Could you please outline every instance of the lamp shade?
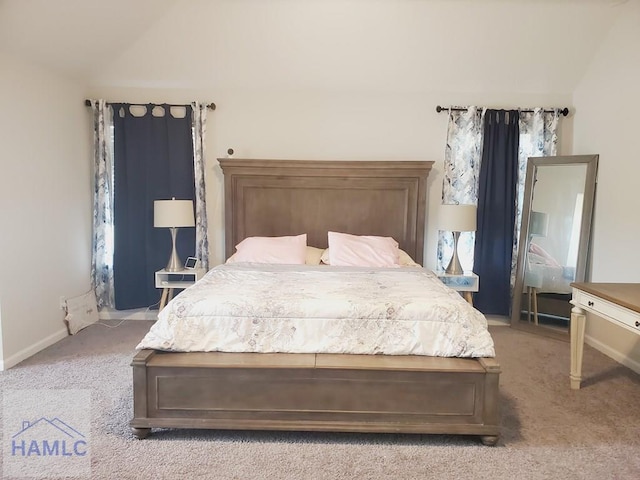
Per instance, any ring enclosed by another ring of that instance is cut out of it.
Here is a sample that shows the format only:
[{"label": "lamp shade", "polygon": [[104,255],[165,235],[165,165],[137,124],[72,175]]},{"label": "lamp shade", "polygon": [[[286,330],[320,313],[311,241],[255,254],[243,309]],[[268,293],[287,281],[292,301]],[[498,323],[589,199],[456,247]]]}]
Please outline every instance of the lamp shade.
[{"label": "lamp shade", "polygon": [[195,223],[192,200],[154,200],[154,227],[163,227],[167,228],[176,227],[194,227]]},{"label": "lamp shade", "polygon": [[455,232],[476,231],[476,206],[469,204],[454,204],[450,205],[440,205],[439,226],[440,230]]},{"label": "lamp shade", "polygon": [[529,225],[529,232],[528,232],[530,236],[540,236],[544,237],[547,236],[549,219],[549,215],[546,213],[534,211],[531,211]]}]

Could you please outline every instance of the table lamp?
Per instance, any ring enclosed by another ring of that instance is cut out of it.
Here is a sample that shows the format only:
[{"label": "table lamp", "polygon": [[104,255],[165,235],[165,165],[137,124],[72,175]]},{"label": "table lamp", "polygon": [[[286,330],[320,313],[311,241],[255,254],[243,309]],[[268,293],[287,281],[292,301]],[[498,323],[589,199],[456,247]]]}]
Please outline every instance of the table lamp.
[{"label": "table lamp", "polygon": [[183,265],[179,258],[176,248],[176,239],[178,228],[183,227],[194,227],[195,223],[192,200],[176,200],[175,197],[171,200],[154,200],[154,227],[161,228],[169,228],[172,240],[172,252],[168,263],[164,270],[171,272],[182,271]]},{"label": "table lamp", "polygon": [[459,260],[457,249],[460,233],[466,231],[476,231],[476,206],[469,204],[453,204],[449,205],[441,205],[440,209],[439,226],[441,230],[452,232],[454,241],[452,257],[444,273],[455,275],[459,275],[463,274],[463,270]]},{"label": "table lamp", "polygon": [[545,237],[547,236],[549,220],[549,215],[546,213],[535,211],[531,211],[530,215],[529,226],[529,230],[528,232],[529,236],[538,236]]}]

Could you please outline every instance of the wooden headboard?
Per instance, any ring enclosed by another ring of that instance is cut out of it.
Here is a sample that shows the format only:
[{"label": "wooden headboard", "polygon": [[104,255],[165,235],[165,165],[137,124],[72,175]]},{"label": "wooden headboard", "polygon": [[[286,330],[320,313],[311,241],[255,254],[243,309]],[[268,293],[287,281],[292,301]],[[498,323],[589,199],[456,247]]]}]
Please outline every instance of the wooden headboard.
[{"label": "wooden headboard", "polygon": [[327,248],[327,232],[332,231],[363,235],[391,236],[399,242],[400,247],[419,263],[423,262],[427,178],[433,163],[428,161],[318,161],[296,160],[218,159],[224,174],[225,197],[225,257],[232,256],[239,241],[251,236],[280,236],[307,233],[307,244],[321,248]]}]

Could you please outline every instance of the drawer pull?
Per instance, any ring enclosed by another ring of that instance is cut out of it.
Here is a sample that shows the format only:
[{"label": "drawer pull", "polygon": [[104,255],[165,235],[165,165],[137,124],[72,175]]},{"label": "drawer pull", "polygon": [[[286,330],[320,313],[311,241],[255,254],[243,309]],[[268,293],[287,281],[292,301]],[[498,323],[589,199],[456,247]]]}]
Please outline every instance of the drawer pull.
[{"label": "drawer pull", "polygon": [[636,327],[640,327],[640,321],[635,321],[635,325]]},{"label": "drawer pull", "polygon": [[594,303],[593,301],[588,301],[588,305],[589,307],[593,307]]}]

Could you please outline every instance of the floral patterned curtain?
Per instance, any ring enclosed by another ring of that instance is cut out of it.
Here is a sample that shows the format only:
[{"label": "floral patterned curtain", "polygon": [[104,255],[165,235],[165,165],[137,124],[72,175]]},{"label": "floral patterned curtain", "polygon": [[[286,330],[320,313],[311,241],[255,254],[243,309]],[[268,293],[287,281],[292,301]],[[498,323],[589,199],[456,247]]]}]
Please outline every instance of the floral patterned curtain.
[{"label": "floral patterned curtain", "polygon": [[[464,110],[449,110],[448,128],[444,164],[444,173],[442,199],[442,204],[477,204],[478,192],[478,182],[482,152],[483,110],[471,105]],[[461,264],[465,270],[470,270],[473,265],[473,257],[475,237],[475,232],[462,232],[458,244],[458,252]],[[437,263],[438,270],[444,270],[453,253],[453,238],[451,232],[440,231],[438,240]]]},{"label": "floral patterned curtain", "polygon": [[196,245],[195,256],[199,259],[201,268],[208,270],[209,266],[208,226],[206,204],[205,173],[205,141],[207,110],[207,106],[199,102],[191,102],[193,113],[194,168],[195,182],[195,200]]},{"label": "floral patterned curtain", "polygon": [[[484,111],[481,107],[470,106],[463,110],[449,110],[449,115],[444,165],[442,204],[477,204],[478,184],[483,142],[483,121]],[[512,287],[515,274],[515,265],[517,257],[527,163],[529,157],[552,156],[557,155],[557,129],[561,112],[557,109],[550,112],[538,107],[531,111],[520,112],[519,127],[519,166],[514,244],[512,260]],[[475,234],[471,232],[461,233],[458,252],[462,266],[466,270],[472,269]],[[440,231],[438,240],[437,269],[444,270],[452,254],[453,242],[451,233]]]},{"label": "floral patterned curtain", "polygon": [[520,136],[519,148],[518,183],[517,187],[515,232],[512,257],[511,286],[515,284],[515,273],[517,260],[524,195],[528,157],[540,157],[555,156],[557,152],[557,131],[560,115],[560,109],[545,112],[543,108],[539,107],[530,112],[520,112],[519,124]]},{"label": "floral patterned curtain", "polygon": [[98,307],[114,307],[113,256],[113,188],[112,137],[113,127],[111,115],[111,110],[106,104],[105,100],[92,100],[91,104],[94,123],[94,183],[92,253],[91,276],[92,286],[95,292]]}]

